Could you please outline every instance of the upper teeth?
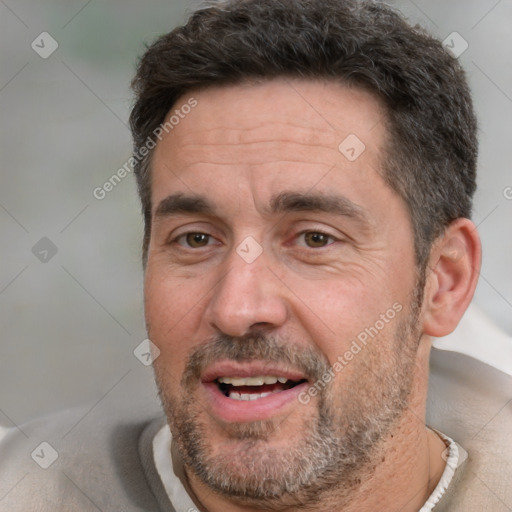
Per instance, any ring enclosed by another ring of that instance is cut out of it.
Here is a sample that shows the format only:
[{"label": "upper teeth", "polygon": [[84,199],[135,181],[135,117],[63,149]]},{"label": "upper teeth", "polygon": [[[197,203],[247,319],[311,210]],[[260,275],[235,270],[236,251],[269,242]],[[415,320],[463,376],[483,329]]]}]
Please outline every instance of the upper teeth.
[{"label": "upper teeth", "polygon": [[288,379],[284,377],[266,376],[257,376],[255,377],[242,378],[240,377],[220,377],[217,379],[220,383],[229,384],[233,386],[253,386],[267,384],[274,384],[278,382],[282,383],[286,383]]}]

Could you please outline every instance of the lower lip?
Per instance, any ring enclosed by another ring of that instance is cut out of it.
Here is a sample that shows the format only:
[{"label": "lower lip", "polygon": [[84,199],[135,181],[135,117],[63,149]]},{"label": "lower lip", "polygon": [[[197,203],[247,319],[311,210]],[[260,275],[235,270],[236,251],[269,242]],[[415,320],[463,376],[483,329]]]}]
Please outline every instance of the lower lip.
[{"label": "lower lip", "polygon": [[307,382],[301,383],[290,389],[277,392],[262,398],[248,401],[231,399],[223,394],[214,382],[203,383],[211,411],[214,416],[225,422],[244,422],[259,421],[268,419],[283,411],[284,408],[294,402],[301,405],[297,398],[301,392],[307,388]]}]

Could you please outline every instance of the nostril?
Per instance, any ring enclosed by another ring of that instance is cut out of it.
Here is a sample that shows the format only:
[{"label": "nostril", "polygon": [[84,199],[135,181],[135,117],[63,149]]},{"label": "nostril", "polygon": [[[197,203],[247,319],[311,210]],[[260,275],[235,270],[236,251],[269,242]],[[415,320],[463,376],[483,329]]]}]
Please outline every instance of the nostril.
[{"label": "nostril", "polygon": [[254,330],[257,331],[264,331],[270,329],[272,326],[272,324],[268,322],[257,322],[253,324],[252,324],[250,328],[252,332]]}]

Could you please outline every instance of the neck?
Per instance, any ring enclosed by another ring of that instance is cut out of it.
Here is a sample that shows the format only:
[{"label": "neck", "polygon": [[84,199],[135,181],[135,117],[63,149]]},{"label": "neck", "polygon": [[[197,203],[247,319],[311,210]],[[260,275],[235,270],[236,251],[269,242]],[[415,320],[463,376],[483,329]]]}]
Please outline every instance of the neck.
[{"label": "neck", "polygon": [[[320,502],[303,509],[309,512],[373,512],[377,510],[408,512],[416,512],[421,508],[437,484],[445,467],[445,463],[441,455],[446,447],[443,441],[432,431],[425,426],[425,411],[428,382],[428,363],[431,344],[423,340],[419,349],[415,376],[408,407],[398,422],[376,451],[372,459],[371,470],[361,480],[361,484],[348,495],[341,481],[339,486],[324,493]],[[192,474],[187,472],[189,483],[197,505],[203,512],[233,512],[270,510],[267,503],[260,507],[254,504],[250,505],[214,493]],[[291,512],[291,508],[274,506],[271,510]],[[301,510],[294,506],[293,511]]]}]

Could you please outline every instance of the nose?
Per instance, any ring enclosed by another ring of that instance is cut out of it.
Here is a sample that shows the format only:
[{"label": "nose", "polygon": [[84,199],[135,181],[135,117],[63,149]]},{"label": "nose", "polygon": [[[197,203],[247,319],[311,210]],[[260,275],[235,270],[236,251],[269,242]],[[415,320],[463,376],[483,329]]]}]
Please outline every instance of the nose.
[{"label": "nose", "polygon": [[286,287],[273,271],[269,268],[267,258],[262,254],[254,261],[248,263],[234,251],[225,268],[225,273],[215,287],[205,312],[207,322],[218,331],[231,336],[243,336],[253,330],[272,330],[284,324],[288,315],[288,310],[286,300]]}]

